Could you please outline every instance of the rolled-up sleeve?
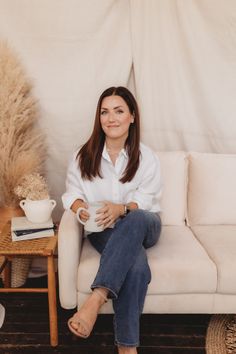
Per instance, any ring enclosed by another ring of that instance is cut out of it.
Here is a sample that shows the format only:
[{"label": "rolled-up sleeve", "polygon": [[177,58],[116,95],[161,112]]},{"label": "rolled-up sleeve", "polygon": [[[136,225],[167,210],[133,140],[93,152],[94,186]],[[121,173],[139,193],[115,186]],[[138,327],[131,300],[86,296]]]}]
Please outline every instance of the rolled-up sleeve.
[{"label": "rolled-up sleeve", "polygon": [[68,166],[67,172],[66,185],[66,191],[62,196],[62,201],[64,209],[68,210],[76,199],[80,199],[85,200],[85,197],[83,191],[82,184],[82,180],[80,172],[78,165],[78,161],[76,159],[76,154],[74,154],[73,157]]},{"label": "rolled-up sleeve", "polygon": [[136,190],[134,191],[132,196],[129,201],[130,202],[132,201],[137,203],[140,209],[151,210],[151,209],[156,212],[160,212],[160,206],[159,202],[161,195],[161,183],[160,162],[156,154],[154,152],[147,157],[142,169],[142,173],[140,177],[140,182]]}]

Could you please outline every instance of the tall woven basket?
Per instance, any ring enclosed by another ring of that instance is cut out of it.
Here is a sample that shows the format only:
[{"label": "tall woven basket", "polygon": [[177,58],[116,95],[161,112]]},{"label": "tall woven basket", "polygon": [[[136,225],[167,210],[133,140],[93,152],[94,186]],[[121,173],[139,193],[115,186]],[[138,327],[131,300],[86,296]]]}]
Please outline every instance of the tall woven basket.
[{"label": "tall woven basket", "polygon": [[[28,275],[31,263],[31,258],[20,258],[16,257],[12,260],[11,275],[11,286],[14,287],[19,287],[23,285],[24,285]],[[10,221],[12,217],[17,216],[24,216],[24,214],[23,210],[19,207],[0,207],[0,238],[1,236],[1,231],[6,223]],[[1,265],[4,259],[2,258],[4,257],[0,257],[0,263]]]}]

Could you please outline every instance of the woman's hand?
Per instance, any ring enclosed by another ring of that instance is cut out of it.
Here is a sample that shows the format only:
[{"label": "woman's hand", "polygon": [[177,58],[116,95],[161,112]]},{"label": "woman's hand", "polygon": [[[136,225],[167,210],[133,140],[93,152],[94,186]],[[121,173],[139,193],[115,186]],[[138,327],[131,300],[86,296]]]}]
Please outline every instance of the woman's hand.
[{"label": "woman's hand", "polygon": [[[83,201],[84,200],[78,199],[76,200],[75,200],[71,207],[72,211],[76,213],[78,209],[78,208],[82,207],[86,209],[88,209],[88,204]],[[80,218],[83,222],[86,222],[89,218],[89,213],[87,211],[81,210],[79,214]]]},{"label": "woman's hand", "polygon": [[103,225],[105,229],[106,228],[112,225],[118,218],[124,214],[124,205],[122,204],[115,204],[111,202],[105,201],[104,202],[104,206],[97,211],[98,215],[98,217],[96,220],[98,224],[98,226]]}]

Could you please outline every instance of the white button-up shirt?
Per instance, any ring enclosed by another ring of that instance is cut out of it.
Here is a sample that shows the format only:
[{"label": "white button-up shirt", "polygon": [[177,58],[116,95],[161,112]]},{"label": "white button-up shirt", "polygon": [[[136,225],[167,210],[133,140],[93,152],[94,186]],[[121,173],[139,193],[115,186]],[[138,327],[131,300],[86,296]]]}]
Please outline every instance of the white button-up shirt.
[{"label": "white button-up shirt", "polygon": [[75,152],[69,164],[67,173],[66,184],[66,191],[62,197],[63,207],[68,210],[76,199],[81,199],[86,202],[105,201],[121,204],[126,204],[130,202],[136,202],[139,208],[155,212],[160,212],[160,206],[159,201],[161,193],[160,164],[157,155],[148,147],[141,143],[140,148],[141,155],[138,169],[132,181],[124,183],[119,182],[128,163],[128,156],[125,150],[122,149],[114,165],[113,165],[105,145],[103,151],[101,161],[101,174],[103,178],[97,177],[91,181],[82,178],[79,166],[76,158],[78,151]]}]

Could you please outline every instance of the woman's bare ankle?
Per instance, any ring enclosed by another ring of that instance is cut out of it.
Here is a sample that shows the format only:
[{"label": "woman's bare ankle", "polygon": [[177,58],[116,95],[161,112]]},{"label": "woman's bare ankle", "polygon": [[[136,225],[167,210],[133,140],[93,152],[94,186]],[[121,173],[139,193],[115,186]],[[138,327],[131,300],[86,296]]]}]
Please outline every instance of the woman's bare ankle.
[{"label": "woman's bare ankle", "polygon": [[93,294],[96,295],[101,305],[103,305],[106,301],[107,303],[108,298],[107,300],[108,290],[105,288],[96,288],[93,290]]},{"label": "woman's bare ankle", "polygon": [[121,354],[137,354],[137,348],[135,347],[125,347],[122,346],[118,347],[118,353]]}]

